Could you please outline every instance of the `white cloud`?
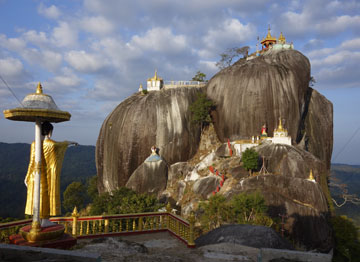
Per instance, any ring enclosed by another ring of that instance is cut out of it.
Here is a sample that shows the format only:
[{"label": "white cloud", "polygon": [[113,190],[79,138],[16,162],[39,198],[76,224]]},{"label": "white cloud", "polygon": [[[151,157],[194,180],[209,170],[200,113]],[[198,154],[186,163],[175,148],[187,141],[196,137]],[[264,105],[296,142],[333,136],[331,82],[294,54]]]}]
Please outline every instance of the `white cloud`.
[{"label": "white cloud", "polygon": [[24,69],[23,65],[21,61],[17,59],[9,57],[10,58],[0,59],[0,73],[3,77],[8,78],[13,78],[22,74]]},{"label": "white cloud", "polygon": [[324,56],[329,55],[335,51],[337,49],[333,48],[324,48],[320,49],[316,49],[312,51],[307,54],[308,55],[310,59],[314,59],[319,57],[323,57]]},{"label": "white cloud", "polygon": [[59,53],[47,50],[44,50],[42,53],[42,63],[44,67],[50,71],[54,72],[55,71],[61,66],[62,62],[62,55]]},{"label": "white cloud", "polygon": [[358,65],[360,62],[360,46],[358,45],[360,42],[359,38],[344,41],[336,47],[330,48],[325,48],[313,51],[309,53],[313,70],[313,74],[317,82],[316,86],[320,86],[320,88],[335,88],[356,87],[360,87],[360,81],[358,75]]},{"label": "white cloud", "polygon": [[66,67],[62,69],[62,74],[58,75],[54,77],[54,82],[59,85],[61,86],[70,87],[74,87],[79,86],[82,81],[70,68],[66,68]]},{"label": "white cloud", "polygon": [[71,47],[75,45],[76,45],[78,37],[77,32],[77,30],[72,26],[68,24],[70,23],[64,22],[60,22],[58,27],[55,27],[52,34],[52,38],[53,42],[56,46],[63,47]]},{"label": "white cloud", "polygon": [[221,52],[228,48],[236,47],[240,47],[242,45],[248,44],[251,39],[255,39],[256,33],[257,31],[254,25],[249,23],[245,25],[236,19],[227,19],[219,26],[215,28],[211,28],[208,32],[203,38],[203,42],[206,48],[199,51],[199,55],[206,58],[213,57],[215,53],[217,56]]},{"label": "white cloud", "polygon": [[130,43],[130,44],[135,46],[141,49],[146,50],[155,51],[169,54],[170,53],[177,53],[183,51],[187,46],[187,41],[185,35],[175,35],[172,33],[170,28],[165,28],[157,27],[151,29],[147,31],[145,35],[142,36],[134,35]]},{"label": "white cloud", "polygon": [[[64,67],[63,69],[62,67],[61,72],[60,72],[54,77],[42,82],[42,85],[45,90],[46,88],[46,92],[49,93],[64,95],[71,94],[76,94],[78,90],[74,88],[77,88],[82,82],[83,84],[83,80],[76,75],[70,68]],[[36,83],[32,83],[31,86],[32,87],[36,85]]]},{"label": "white cloud", "polygon": [[347,40],[342,43],[340,47],[344,49],[348,49],[353,50],[357,49],[360,50],[360,38],[354,38],[356,39]]},{"label": "white cloud", "polygon": [[111,33],[114,29],[114,25],[107,19],[101,16],[98,16],[94,17],[86,17],[82,19],[81,24],[82,27],[85,31],[93,33],[99,35],[105,35]]},{"label": "white cloud", "polygon": [[38,5],[38,10],[39,14],[43,15],[48,18],[52,19],[56,19],[60,17],[61,13],[61,12],[56,6],[52,5],[50,7],[46,7],[43,3],[40,3],[39,7]]},{"label": "white cloud", "polygon": [[315,34],[324,38],[328,38],[341,33],[347,30],[357,30],[360,26],[360,18],[359,13],[360,5],[355,3],[352,1],[341,1],[315,0],[307,0],[296,10],[289,9],[285,6],[277,9],[278,16],[274,16],[275,26],[293,38],[300,39]]},{"label": "white cloud", "polygon": [[25,48],[26,47],[26,43],[23,39],[19,38],[8,38],[4,35],[0,35],[0,46],[1,46],[9,50],[14,51],[19,51]]},{"label": "white cloud", "polygon": [[47,37],[45,32],[38,32],[34,30],[31,30],[24,33],[23,36],[25,40],[38,46],[41,46],[48,45],[49,40]]},{"label": "white cloud", "polygon": [[97,55],[88,53],[83,50],[81,51],[72,51],[68,52],[65,56],[65,60],[75,69],[80,72],[87,73],[93,73],[99,70],[104,67],[105,63],[105,62],[102,57]]},{"label": "white cloud", "polygon": [[322,34],[331,35],[339,33],[347,29],[352,29],[359,28],[360,26],[360,16],[354,16],[344,15],[342,16],[334,17],[321,22],[316,25],[317,30]]}]

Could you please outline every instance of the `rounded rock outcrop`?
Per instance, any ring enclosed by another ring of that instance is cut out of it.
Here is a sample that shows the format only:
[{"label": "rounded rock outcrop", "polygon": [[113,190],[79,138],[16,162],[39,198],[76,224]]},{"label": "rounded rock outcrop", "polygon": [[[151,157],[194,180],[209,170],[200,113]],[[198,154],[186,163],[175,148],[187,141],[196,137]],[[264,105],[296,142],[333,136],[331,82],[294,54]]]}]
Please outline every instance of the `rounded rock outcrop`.
[{"label": "rounded rock outcrop", "polygon": [[200,137],[200,127],[196,125],[191,124],[191,113],[188,107],[197,99],[197,94],[202,90],[198,88],[179,88],[175,89],[163,90],[156,92],[149,92],[146,96],[140,93],[136,93],[119,104],[108,116],[103,123],[97,142],[96,149],[96,161],[98,180],[98,188],[100,192],[110,192],[126,184],[130,176],[140,164],[142,164],[150,152],[150,148],[155,145],[160,150],[160,154],[167,164],[171,164],[182,161],[186,161],[192,157],[196,152]]},{"label": "rounded rock outcrop", "polygon": [[[207,96],[216,103],[216,110],[213,114],[213,118],[216,132],[220,140],[225,143],[228,138],[232,141],[253,136],[260,135],[261,127],[266,123],[268,130],[268,135],[273,137],[273,131],[277,126],[280,118],[285,121],[284,125],[292,139],[293,144],[299,143],[307,132],[307,149],[326,163],[330,163],[332,147],[332,104],[327,100],[309,87],[310,73],[310,62],[303,54],[295,50],[286,50],[280,51],[270,50],[263,55],[251,60],[241,59],[233,65],[217,73],[209,82],[207,86]],[[321,104],[321,110],[315,111],[317,102]],[[313,122],[321,119],[322,126]],[[318,136],[322,136],[320,143],[316,141]]]}]

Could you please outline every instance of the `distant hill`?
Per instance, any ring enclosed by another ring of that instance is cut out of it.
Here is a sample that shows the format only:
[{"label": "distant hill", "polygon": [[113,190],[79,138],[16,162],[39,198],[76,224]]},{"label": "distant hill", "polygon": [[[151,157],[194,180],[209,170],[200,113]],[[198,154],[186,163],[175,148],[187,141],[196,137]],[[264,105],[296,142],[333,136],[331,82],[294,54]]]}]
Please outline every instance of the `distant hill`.
[{"label": "distant hill", "polygon": [[[1,194],[0,201],[0,217],[12,217],[23,218],[26,198],[26,187],[24,183],[24,179],[27,172],[30,154],[30,144],[21,143],[9,144],[0,142],[0,190]],[[61,176],[61,195],[68,185],[74,181],[80,181],[85,182],[87,178],[96,175],[95,158],[95,146],[78,146],[76,147],[69,147],[65,155]]]},{"label": "distant hill", "polygon": [[[360,198],[360,165],[331,164],[331,176],[339,180],[340,183],[346,184],[349,194],[357,194]],[[353,219],[358,226],[360,226],[360,205],[356,205],[351,203],[348,203],[340,208],[336,208],[336,213],[340,215],[345,215]],[[331,194],[334,195],[336,190],[335,188],[330,187]],[[341,202],[341,200],[338,201]]]},{"label": "distant hill", "polygon": [[[26,195],[26,188],[24,184],[24,180],[28,167],[30,151],[30,144],[21,143],[9,144],[0,142],[0,190],[1,194],[0,201],[0,217],[14,217],[23,218]],[[85,182],[87,178],[96,175],[95,158],[95,146],[78,146],[68,148],[64,160],[61,177],[61,192],[63,192],[70,183],[74,181],[80,181]],[[331,175],[339,179],[341,183],[347,184],[349,192],[360,196],[360,165],[331,164]],[[343,214],[355,220],[355,222],[360,226],[360,207],[348,202],[345,206],[336,209],[337,214]],[[333,194],[335,189],[330,188]]]}]

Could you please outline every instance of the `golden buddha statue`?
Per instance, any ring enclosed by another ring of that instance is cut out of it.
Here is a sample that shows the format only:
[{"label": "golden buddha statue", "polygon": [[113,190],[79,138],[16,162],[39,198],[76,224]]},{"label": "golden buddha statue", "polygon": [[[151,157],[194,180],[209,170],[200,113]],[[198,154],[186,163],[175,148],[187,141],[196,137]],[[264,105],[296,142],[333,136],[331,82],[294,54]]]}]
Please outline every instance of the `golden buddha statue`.
[{"label": "golden buddha statue", "polygon": [[[42,220],[42,226],[50,225],[48,218],[51,216],[61,215],[60,186],[60,177],[62,164],[66,150],[69,145],[77,145],[77,143],[68,141],[58,142],[50,139],[53,131],[53,125],[48,122],[44,122],[41,127],[41,131],[44,138],[42,145],[41,175],[40,182],[40,217]],[[25,179],[25,183],[27,187],[27,197],[25,210],[25,214],[33,215],[34,179],[36,169],[35,162],[35,141],[31,145],[30,161],[27,173]]]}]

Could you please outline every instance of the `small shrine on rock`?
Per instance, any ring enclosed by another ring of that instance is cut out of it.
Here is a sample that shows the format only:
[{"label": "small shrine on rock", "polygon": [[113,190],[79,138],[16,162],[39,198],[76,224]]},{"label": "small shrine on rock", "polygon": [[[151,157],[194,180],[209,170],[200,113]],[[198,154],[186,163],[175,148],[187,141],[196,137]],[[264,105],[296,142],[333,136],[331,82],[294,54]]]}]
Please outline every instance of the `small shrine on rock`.
[{"label": "small shrine on rock", "polygon": [[151,154],[145,161],[146,162],[155,162],[160,161],[163,159],[158,155],[158,151],[159,149],[155,147],[157,146],[152,146],[151,149],[152,153]]},{"label": "small shrine on rock", "polygon": [[276,144],[281,144],[292,145],[290,136],[288,136],[288,130],[283,127],[281,118],[280,117],[278,126],[275,130],[274,128],[274,133],[273,137],[266,138],[269,140],[273,143]]},{"label": "small shrine on rock", "polygon": [[155,75],[147,80],[147,91],[161,91],[159,90],[163,88],[163,79],[157,76],[157,70],[155,70]]},{"label": "small shrine on rock", "polygon": [[312,169],[311,168],[308,179],[307,180],[312,182],[316,182],[315,178],[314,178]]}]

